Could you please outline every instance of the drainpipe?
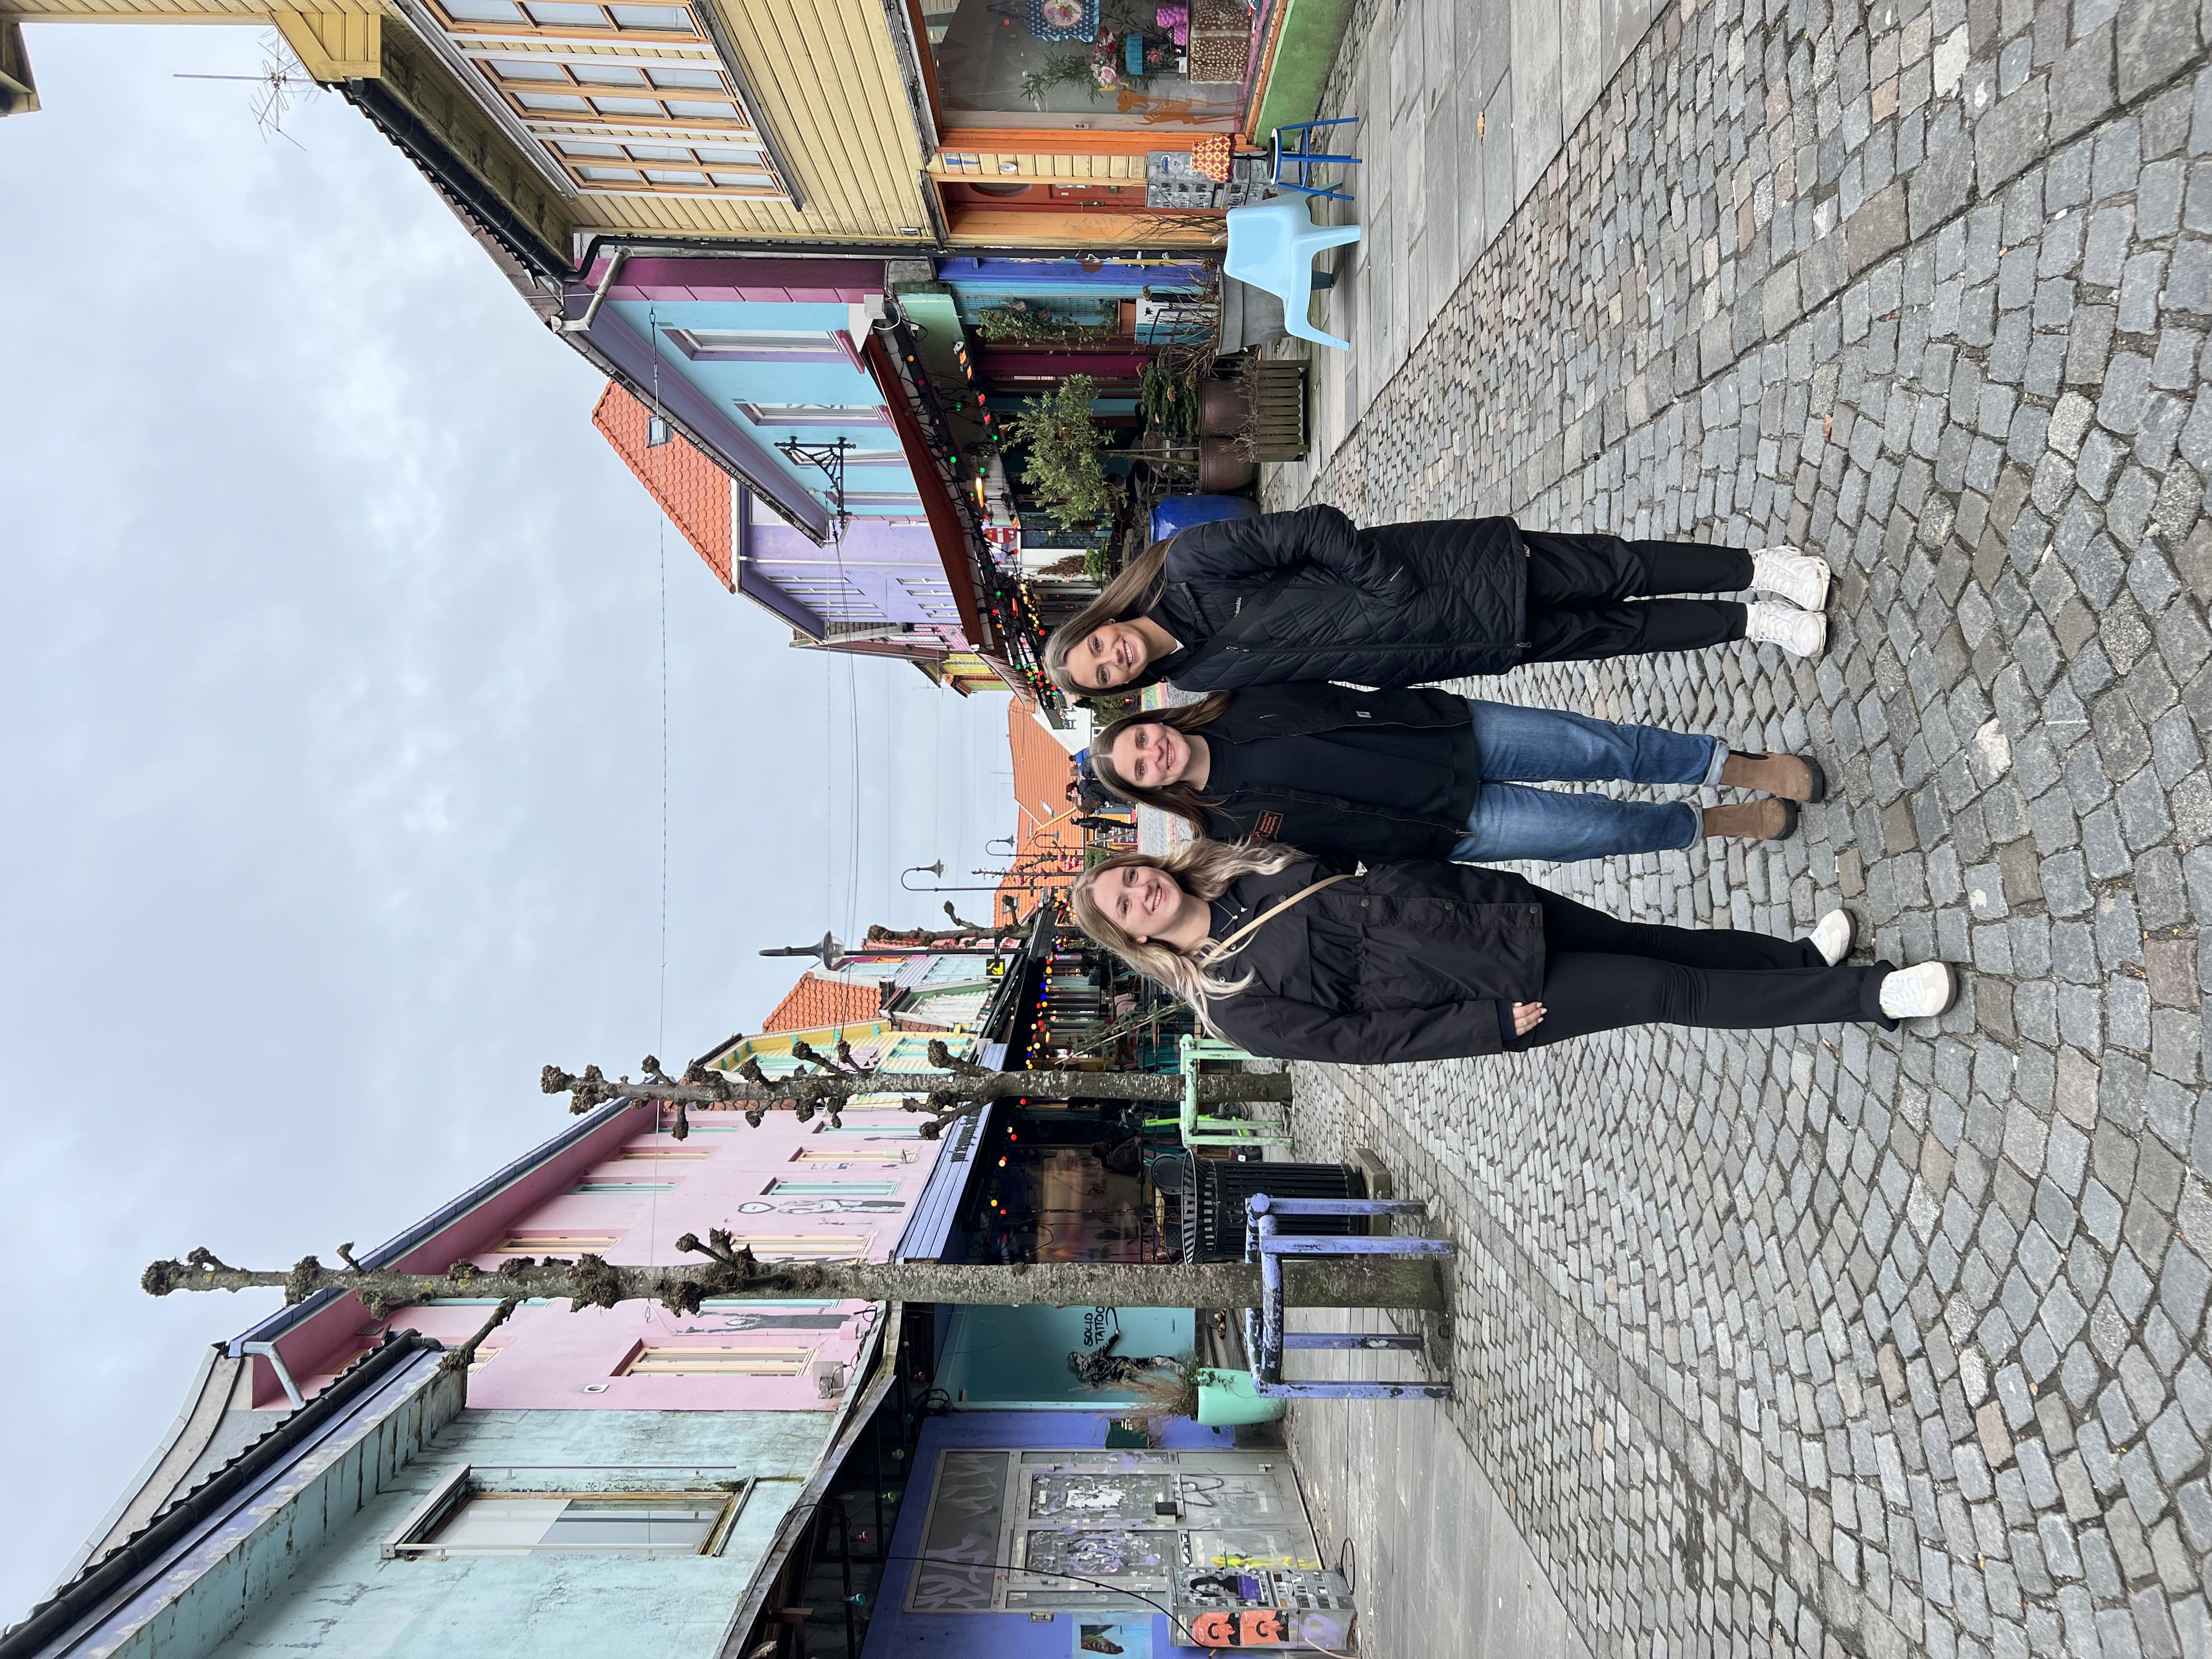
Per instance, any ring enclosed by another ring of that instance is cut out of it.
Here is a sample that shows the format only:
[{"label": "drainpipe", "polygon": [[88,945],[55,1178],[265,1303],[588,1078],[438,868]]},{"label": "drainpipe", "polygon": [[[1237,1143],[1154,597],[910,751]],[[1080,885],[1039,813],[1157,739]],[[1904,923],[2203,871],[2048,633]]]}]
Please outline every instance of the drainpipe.
[{"label": "drainpipe", "polygon": [[244,1354],[266,1358],[283,1390],[291,1407],[296,1410],[305,1406],[305,1400],[274,1342],[267,1341],[247,1341],[240,1345]]},{"label": "drainpipe", "polygon": [[613,251],[608,267],[581,317],[574,319],[562,319],[556,325],[557,331],[567,333],[588,333],[629,253],[628,246],[618,246]]}]

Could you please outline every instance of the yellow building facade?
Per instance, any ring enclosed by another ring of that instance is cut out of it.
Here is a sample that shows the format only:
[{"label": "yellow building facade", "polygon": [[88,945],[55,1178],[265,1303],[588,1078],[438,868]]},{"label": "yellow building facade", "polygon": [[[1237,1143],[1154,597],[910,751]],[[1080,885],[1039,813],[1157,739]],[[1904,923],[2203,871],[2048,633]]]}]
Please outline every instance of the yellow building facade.
[{"label": "yellow building facade", "polygon": [[232,23],[274,27],[313,79],[341,88],[409,149],[428,144],[447,149],[572,266],[592,237],[657,235],[674,240],[929,246],[935,239],[925,167],[920,60],[902,8],[820,0],[337,0],[308,11],[244,0],[3,0],[0,11],[17,73],[0,56],[0,92],[21,88],[21,108],[36,108],[21,25],[107,21]]},{"label": "yellow building facade", "polygon": [[[542,275],[570,277],[585,268],[595,242],[896,254],[947,250],[1207,246],[1219,239],[1219,215],[1148,209],[1146,169],[1232,124],[1212,108],[1188,105],[1041,115],[1023,98],[941,78],[930,24],[913,0],[313,0],[297,9],[259,0],[0,0],[0,113],[30,113],[39,104],[25,25],[114,21],[239,24],[274,27],[311,76],[345,94],[428,171],[456,204]],[[971,33],[1007,22],[981,0],[963,0],[957,15]]]}]

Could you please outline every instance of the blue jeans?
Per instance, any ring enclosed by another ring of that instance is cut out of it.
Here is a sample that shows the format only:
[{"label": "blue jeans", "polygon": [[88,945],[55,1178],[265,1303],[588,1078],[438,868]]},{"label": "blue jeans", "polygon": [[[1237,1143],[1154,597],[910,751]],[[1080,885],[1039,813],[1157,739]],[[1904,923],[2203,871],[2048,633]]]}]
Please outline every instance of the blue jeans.
[{"label": "blue jeans", "polygon": [[1716,785],[1730,750],[1721,738],[1606,721],[1583,715],[1469,699],[1480,784],[1469,815],[1467,835],[1452,850],[1453,860],[1474,863],[1531,859],[1557,862],[1689,848],[1702,837],[1700,809],[1686,802],[1624,801],[1594,793],[1524,787],[1526,782],[1618,781],[1701,786]]}]

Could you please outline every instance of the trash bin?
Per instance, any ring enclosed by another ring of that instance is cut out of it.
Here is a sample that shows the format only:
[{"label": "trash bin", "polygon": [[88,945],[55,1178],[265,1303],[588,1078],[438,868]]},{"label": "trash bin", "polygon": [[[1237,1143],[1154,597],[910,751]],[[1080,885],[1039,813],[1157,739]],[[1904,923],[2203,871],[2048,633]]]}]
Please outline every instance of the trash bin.
[{"label": "trash bin", "polygon": [[[1367,1195],[1363,1176],[1346,1165],[1227,1161],[1194,1156],[1187,1163],[1181,1203],[1183,1258],[1188,1262],[1241,1261],[1244,1257],[1247,1198],[1261,1194],[1284,1198],[1363,1198]],[[1282,1233],[1310,1236],[1365,1235],[1368,1224],[1364,1218],[1284,1217],[1277,1224]]]}]

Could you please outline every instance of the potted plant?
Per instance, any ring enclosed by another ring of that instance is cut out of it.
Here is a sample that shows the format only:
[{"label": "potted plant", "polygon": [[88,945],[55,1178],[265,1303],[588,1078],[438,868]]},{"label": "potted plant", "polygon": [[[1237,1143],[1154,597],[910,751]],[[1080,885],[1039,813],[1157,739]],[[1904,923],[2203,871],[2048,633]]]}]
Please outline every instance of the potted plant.
[{"label": "potted plant", "polygon": [[1039,498],[1061,530],[1085,527],[1112,513],[1113,498],[1101,458],[1105,441],[1090,410],[1097,386],[1091,376],[1072,375],[1049,397],[1031,403],[1009,424],[1012,441],[1027,450],[1022,471],[1023,481]]},{"label": "potted plant", "polygon": [[1220,366],[1233,372],[1208,380],[1200,387],[1200,430],[1206,444],[1232,444],[1246,460],[1280,462],[1304,459],[1307,447],[1305,410],[1306,390],[1305,368],[1302,363],[1273,362],[1255,352]]},{"label": "potted plant", "polygon": [[1151,428],[1170,441],[1187,441],[1200,432],[1200,399],[1189,374],[1172,373],[1156,360],[1147,363],[1139,380],[1139,407]]}]

